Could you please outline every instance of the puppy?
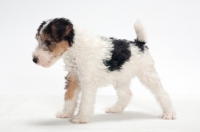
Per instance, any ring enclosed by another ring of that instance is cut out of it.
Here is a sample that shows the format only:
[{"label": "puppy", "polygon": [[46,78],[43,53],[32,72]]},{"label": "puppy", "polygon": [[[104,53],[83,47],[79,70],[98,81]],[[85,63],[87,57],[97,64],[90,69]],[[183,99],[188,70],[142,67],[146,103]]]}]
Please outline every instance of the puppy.
[{"label": "puppy", "polygon": [[[129,88],[132,78],[138,77],[141,83],[151,91],[160,105],[163,111],[162,118],[168,120],[175,119],[175,111],[171,103],[169,96],[165,90],[164,90],[158,75],[154,66],[154,62],[150,54],[146,45],[146,35],[141,23],[137,20],[134,26],[137,37],[134,41],[130,41],[122,39],[110,38],[96,36],[85,31],[72,24],[72,23],[69,19],[61,18],[56,18],[42,22],[38,29],[35,37],[38,42],[38,46],[33,53],[33,62],[44,67],[49,67],[55,63],[58,59],[63,58],[65,65],[65,69],[69,72],[65,79],[66,79],[66,91],[64,101],[64,107],[62,111],[57,114],[57,118],[70,118],[71,123],[85,123],[89,122],[94,111],[95,96],[98,87],[104,87],[110,84],[114,87],[117,93],[118,99],[116,103],[106,110],[107,113],[120,113],[126,108],[132,96],[132,94]],[[82,93],[78,113],[74,115],[78,104],[77,102],[80,93]]]}]

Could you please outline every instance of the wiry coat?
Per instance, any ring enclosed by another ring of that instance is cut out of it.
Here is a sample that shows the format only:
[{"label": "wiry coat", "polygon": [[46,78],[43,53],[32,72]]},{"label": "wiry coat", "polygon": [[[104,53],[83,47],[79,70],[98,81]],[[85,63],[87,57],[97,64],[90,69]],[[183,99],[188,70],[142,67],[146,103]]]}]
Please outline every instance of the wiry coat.
[{"label": "wiry coat", "polygon": [[[61,118],[68,117],[72,117],[71,122],[76,123],[84,123],[89,122],[91,117],[93,113],[93,106],[95,102],[95,95],[97,88],[106,86],[110,84],[114,86],[118,96],[118,101],[112,106],[108,108],[106,112],[111,113],[118,113],[123,111],[128,104],[130,100],[132,95],[129,86],[133,77],[138,77],[142,84],[149,88],[150,90],[155,96],[161,107],[163,111],[163,119],[175,119],[175,112],[172,106],[168,95],[163,88],[154,66],[154,62],[149,53],[148,48],[145,44],[146,42],[146,36],[143,27],[139,21],[136,22],[135,27],[137,38],[133,41],[122,40],[113,38],[109,38],[96,36],[85,31],[71,24],[69,20],[63,19],[68,21],[69,25],[65,25],[65,32],[69,32],[64,35],[59,34],[61,41],[64,39],[68,45],[65,51],[60,53],[60,57],[54,58],[58,58],[62,57],[65,63],[65,69],[70,73],[66,79],[70,83],[65,87],[68,89],[65,100],[64,109],[56,115]],[[82,94],[78,114],[74,116],[74,112],[76,108],[79,95],[80,91]],[[47,27],[43,27],[44,23],[42,23],[38,30],[46,31],[47,28],[50,24],[54,26],[54,22],[51,22],[45,26]],[[58,39],[60,38],[56,38],[58,33],[54,33],[52,38]],[[52,34],[52,27],[50,27],[50,34]],[[54,59],[50,58],[49,61],[54,60]],[[50,54],[55,54],[51,53],[47,52]]]}]

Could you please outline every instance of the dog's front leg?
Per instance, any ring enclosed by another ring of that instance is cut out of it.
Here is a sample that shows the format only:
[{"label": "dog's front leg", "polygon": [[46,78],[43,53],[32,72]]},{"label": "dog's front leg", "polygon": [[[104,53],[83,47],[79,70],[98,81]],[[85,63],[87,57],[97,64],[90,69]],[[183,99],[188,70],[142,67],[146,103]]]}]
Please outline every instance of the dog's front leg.
[{"label": "dog's front leg", "polygon": [[82,94],[81,99],[81,100],[79,108],[78,114],[71,119],[70,121],[73,123],[77,123],[82,124],[90,122],[91,116],[93,115],[94,109],[95,98],[97,89],[94,85],[93,86],[91,82],[83,85],[81,85]]},{"label": "dog's front leg", "polygon": [[58,112],[56,116],[58,117],[56,118],[69,118],[74,116],[74,113],[76,109],[77,105],[77,101],[79,96],[80,90],[78,84],[77,79],[73,78],[69,72],[68,74],[65,78],[66,80],[66,84],[65,89],[67,90],[65,94],[64,103],[64,107],[62,111]]}]

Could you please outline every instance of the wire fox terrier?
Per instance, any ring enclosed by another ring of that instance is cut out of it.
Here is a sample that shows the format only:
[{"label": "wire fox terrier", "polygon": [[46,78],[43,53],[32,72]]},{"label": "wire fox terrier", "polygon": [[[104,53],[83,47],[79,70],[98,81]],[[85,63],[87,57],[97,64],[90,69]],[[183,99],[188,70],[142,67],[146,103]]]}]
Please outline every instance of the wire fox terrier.
[{"label": "wire fox terrier", "polygon": [[[154,62],[150,54],[146,45],[146,35],[141,23],[137,20],[134,26],[137,37],[134,41],[130,41],[122,39],[110,38],[96,36],[85,31],[73,25],[69,19],[61,18],[55,18],[47,21],[43,21],[39,27],[35,36],[38,42],[38,45],[33,53],[33,62],[44,67],[49,67],[55,63],[58,59],[63,58],[65,65],[65,69],[69,74],[65,77],[66,81],[66,91],[64,101],[64,107],[62,111],[57,114],[57,118],[70,118],[71,123],[85,123],[89,122],[94,111],[95,98],[98,87],[104,87],[111,84],[117,92],[118,100],[115,104],[106,110],[107,113],[120,113],[126,108],[132,96],[132,94],[129,88],[132,78],[138,77],[141,83],[148,88],[154,95],[163,111],[162,118],[168,120],[175,119],[175,111],[171,103],[168,93],[164,90],[158,75],[154,66]],[[78,104],[79,94],[82,93],[78,113],[74,116]]]}]

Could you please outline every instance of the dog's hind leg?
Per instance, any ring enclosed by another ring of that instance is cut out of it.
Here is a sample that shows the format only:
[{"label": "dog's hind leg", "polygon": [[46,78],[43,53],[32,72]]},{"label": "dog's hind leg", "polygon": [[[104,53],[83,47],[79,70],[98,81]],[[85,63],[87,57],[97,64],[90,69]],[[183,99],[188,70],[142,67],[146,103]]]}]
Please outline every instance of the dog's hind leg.
[{"label": "dog's hind leg", "polygon": [[64,107],[62,111],[58,112],[56,116],[58,117],[56,118],[69,118],[74,116],[74,112],[76,111],[77,105],[77,101],[79,96],[80,90],[78,86],[78,84],[76,80],[76,79],[73,78],[70,74],[70,72],[66,78],[65,78],[67,82],[66,83],[66,87],[65,87],[67,91],[66,90],[64,101]]},{"label": "dog's hind leg", "polygon": [[[162,118],[166,120],[170,120],[175,119],[175,111],[173,107],[169,96],[167,92],[164,90],[159,77],[154,67],[154,64],[152,63],[145,63],[140,66],[140,69],[137,75],[137,76],[143,85],[150,89],[150,90],[154,95],[161,107],[163,111],[163,113]],[[147,62],[150,60],[147,60],[143,62]]]},{"label": "dog's hind leg", "polygon": [[106,113],[119,113],[123,112],[123,111],[126,107],[130,101],[132,96],[132,94],[129,88],[130,87],[129,84],[131,83],[122,83],[124,84],[119,84],[116,86],[114,86],[115,89],[117,93],[118,99],[118,101],[112,106],[106,109]]}]

